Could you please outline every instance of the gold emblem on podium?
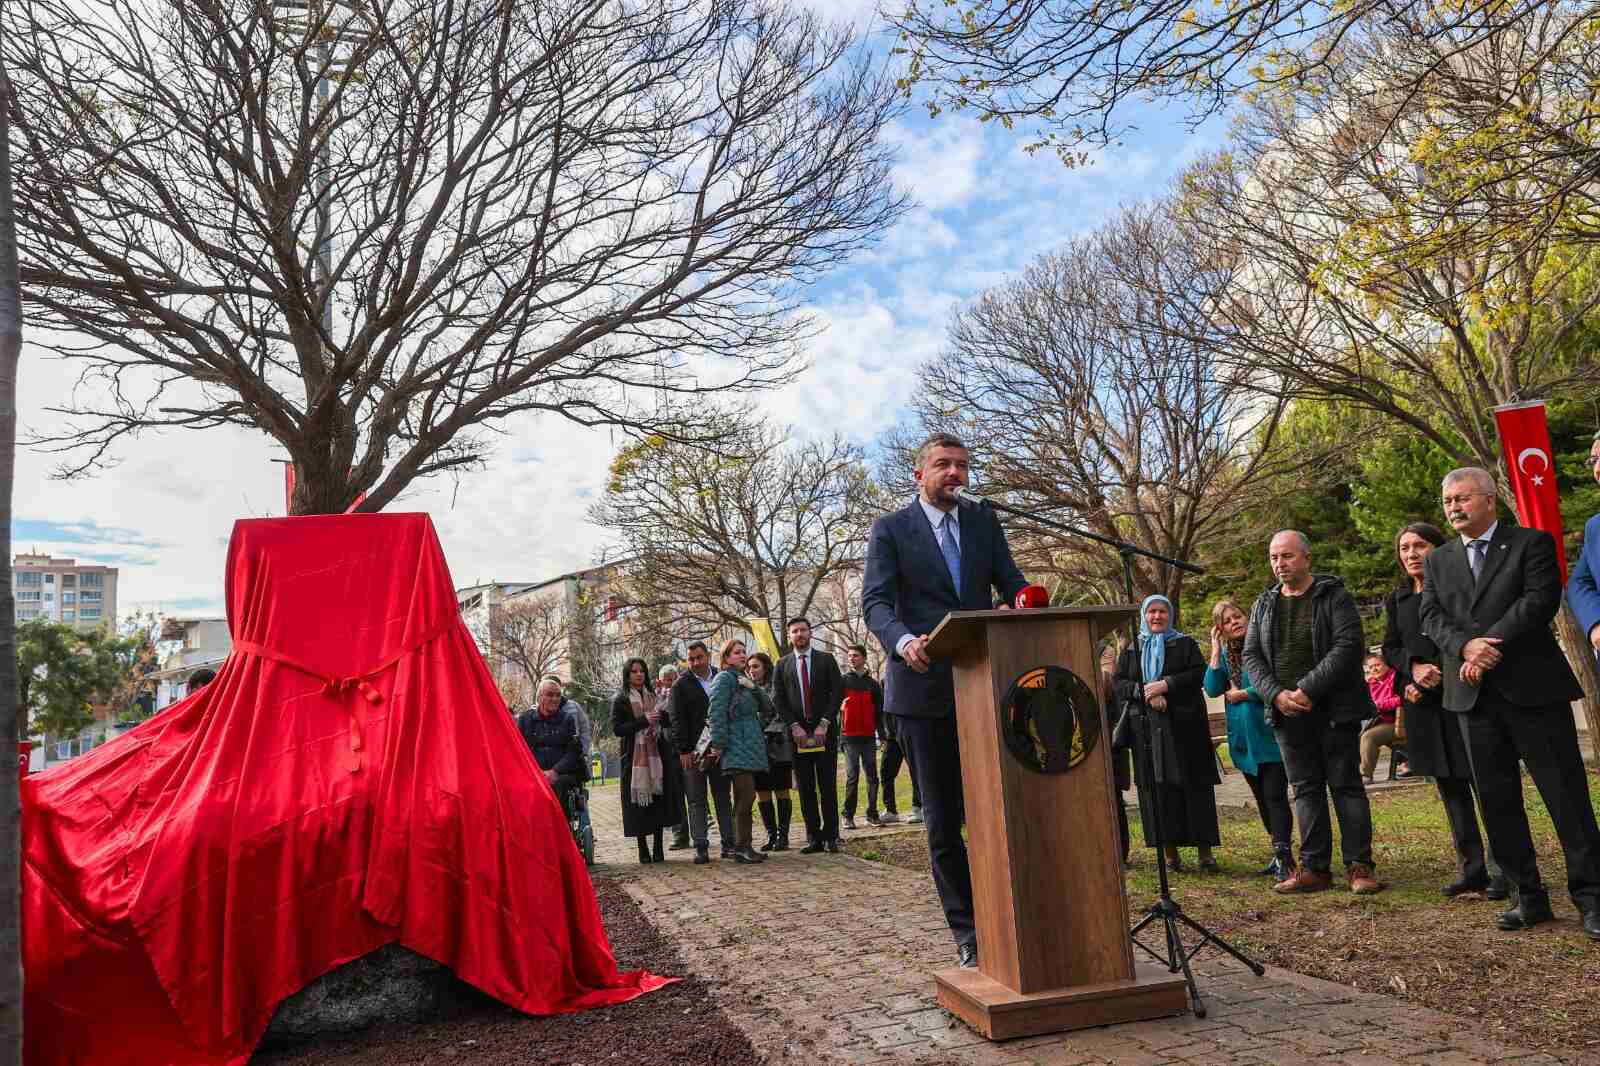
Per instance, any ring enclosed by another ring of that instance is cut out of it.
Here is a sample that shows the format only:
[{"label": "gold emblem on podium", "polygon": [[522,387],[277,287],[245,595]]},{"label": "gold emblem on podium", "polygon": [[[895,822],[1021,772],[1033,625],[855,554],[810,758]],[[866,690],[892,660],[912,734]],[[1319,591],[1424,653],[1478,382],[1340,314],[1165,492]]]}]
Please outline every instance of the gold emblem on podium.
[{"label": "gold emblem on podium", "polygon": [[1061,773],[1076,768],[1093,749],[1099,735],[1099,708],[1091,689],[1072,671],[1056,666],[1031,668],[1015,680],[1005,695],[1002,707],[1005,718],[1004,740],[1009,751],[1025,767],[1038,773]]}]

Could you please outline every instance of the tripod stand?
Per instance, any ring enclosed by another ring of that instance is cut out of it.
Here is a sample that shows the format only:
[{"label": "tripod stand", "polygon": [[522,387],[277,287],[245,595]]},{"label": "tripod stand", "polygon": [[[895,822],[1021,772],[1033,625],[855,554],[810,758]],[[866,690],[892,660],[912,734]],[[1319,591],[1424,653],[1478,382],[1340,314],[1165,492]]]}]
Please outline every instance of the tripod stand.
[{"label": "tripod stand", "polygon": [[[1130,623],[1130,642],[1136,674],[1136,697],[1128,709],[1137,737],[1135,749],[1144,783],[1149,786],[1150,796],[1141,786],[1140,807],[1150,811],[1151,841],[1157,859],[1158,898],[1132,927],[1129,934],[1133,944],[1175,973],[1182,972],[1189,989],[1191,1006],[1196,1017],[1206,1017],[1206,1009],[1189,963],[1208,943],[1220,948],[1262,977],[1265,968],[1183,912],[1181,905],[1172,897],[1166,858],[1166,829],[1160,788],[1165,782],[1162,760],[1155,759],[1154,729],[1143,694],[1142,662],[1138,653],[1137,620]],[[1164,932],[1165,953],[1158,952],[1141,941],[1139,933],[1159,922]],[[1133,602],[1131,546],[1121,548],[1126,596]],[[1183,941],[1184,926],[1201,936],[1192,949],[1186,947]],[[1165,560],[1175,565],[1192,568],[1176,560]]]},{"label": "tripod stand", "polygon": [[[1222,949],[1260,976],[1264,974],[1264,967],[1185,914],[1171,894],[1165,854],[1166,834],[1159,791],[1161,781],[1159,764],[1154,758],[1150,712],[1143,696],[1142,662],[1138,652],[1138,620],[1131,621],[1129,634],[1136,676],[1135,697],[1129,707],[1138,736],[1136,746],[1144,781],[1155,795],[1140,797],[1141,808],[1148,803],[1151,814],[1150,824],[1157,861],[1159,896],[1129,932],[1131,943],[1163,964],[1173,975],[1182,972],[1189,992],[1191,1008],[1198,1018],[1207,1014],[1189,962],[1209,943]],[[1125,595],[1130,603],[1136,602],[1133,585],[1133,556],[1138,555],[1193,573],[1204,573],[1200,567],[1119,540],[1073,527],[968,492],[962,496],[971,502],[1011,513],[1031,522],[1113,547],[1119,552],[1122,564]],[[1165,954],[1156,951],[1139,939],[1140,932],[1159,922],[1165,935]],[[1191,949],[1185,946],[1182,933],[1185,927],[1200,935],[1200,941]]]}]

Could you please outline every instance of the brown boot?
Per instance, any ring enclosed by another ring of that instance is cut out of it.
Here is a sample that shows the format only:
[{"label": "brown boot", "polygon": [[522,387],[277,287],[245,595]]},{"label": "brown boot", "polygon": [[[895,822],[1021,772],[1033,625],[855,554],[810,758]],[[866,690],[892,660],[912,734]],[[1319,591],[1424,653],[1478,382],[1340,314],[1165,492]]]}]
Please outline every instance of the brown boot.
[{"label": "brown boot", "polygon": [[1285,880],[1274,885],[1274,891],[1281,894],[1309,893],[1328,890],[1331,886],[1331,873],[1327,871],[1315,871],[1301,865]]},{"label": "brown boot", "polygon": [[1386,886],[1376,878],[1373,870],[1369,865],[1357,863],[1350,866],[1348,870],[1348,878],[1350,891],[1356,894],[1373,894],[1381,891]]}]

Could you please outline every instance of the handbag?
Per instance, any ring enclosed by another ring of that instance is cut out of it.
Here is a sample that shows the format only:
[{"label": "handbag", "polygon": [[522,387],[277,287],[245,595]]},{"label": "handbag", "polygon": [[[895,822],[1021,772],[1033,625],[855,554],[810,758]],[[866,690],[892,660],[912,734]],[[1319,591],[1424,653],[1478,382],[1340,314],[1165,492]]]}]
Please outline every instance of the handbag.
[{"label": "handbag", "polygon": [[712,730],[709,720],[704,726],[694,747],[694,754],[697,764],[704,767],[708,750],[712,747]]},{"label": "handbag", "polygon": [[775,719],[764,728],[765,739],[769,763],[790,763],[794,761],[795,751],[793,741],[787,728],[780,719]]}]

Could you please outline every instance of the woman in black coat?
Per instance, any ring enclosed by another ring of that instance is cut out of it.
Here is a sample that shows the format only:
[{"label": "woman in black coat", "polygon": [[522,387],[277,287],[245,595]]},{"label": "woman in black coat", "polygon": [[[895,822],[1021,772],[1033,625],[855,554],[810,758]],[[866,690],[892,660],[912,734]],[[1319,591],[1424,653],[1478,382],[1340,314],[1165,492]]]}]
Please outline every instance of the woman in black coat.
[{"label": "woman in black coat", "polygon": [[1470,764],[1456,714],[1442,708],[1441,650],[1423,632],[1419,618],[1425,556],[1447,539],[1440,529],[1428,523],[1420,522],[1405,526],[1396,537],[1396,552],[1405,579],[1385,600],[1386,632],[1382,648],[1383,659],[1396,671],[1395,688],[1401,694],[1410,774],[1433,777],[1447,816],[1461,876],[1440,890],[1447,898],[1469,891],[1485,891],[1494,899],[1507,898],[1507,885],[1487,850],[1479,828]]},{"label": "woman in black coat", "polygon": [[624,665],[622,688],[612,702],[613,733],[620,738],[620,791],[625,835],[637,837],[640,863],[663,862],[663,829],[677,825],[681,777],[670,768],[679,758],[665,711],[666,700],[659,700],[649,680],[649,671],[643,659],[632,658]]},{"label": "woman in black coat", "polygon": [[1211,848],[1221,843],[1213,788],[1219,783],[1202,685],[1207,663],[1196,641],[1170,627],[1171,605],[1165,596],[1152,595],[1142,603],[1139,643],[1122,651],[1113,680],[1118,704],[1138,699],[1142,693],[1150,712],[1153,767],[1159,782],[1147,780],[1148,769],[1141,752],[1135,760],[1135,776],[1140,799],[1140,812],[1146,846],[1155,846],[1157,835],[1154,816],[1155,803],[1159,801],[1167,860],[1172,869],[1182,869],[1177,847],[1196,846],[1202,870],[1218,869]]}]

